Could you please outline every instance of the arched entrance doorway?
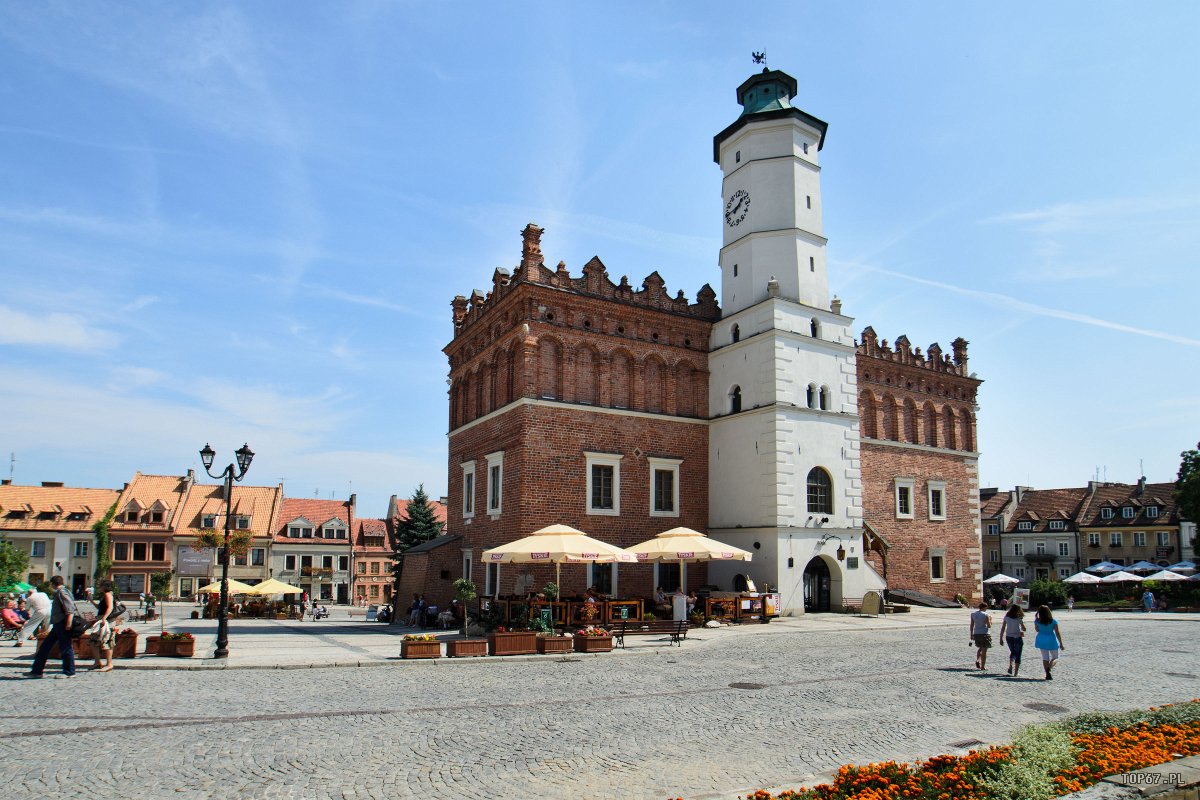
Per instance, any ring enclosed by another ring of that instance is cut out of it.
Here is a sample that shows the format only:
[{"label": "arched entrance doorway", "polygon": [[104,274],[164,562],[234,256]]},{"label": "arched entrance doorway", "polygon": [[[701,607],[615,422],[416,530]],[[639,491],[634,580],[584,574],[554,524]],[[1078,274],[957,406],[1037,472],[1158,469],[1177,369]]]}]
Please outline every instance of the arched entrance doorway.
[{"label": "arched entrance doorway", "polygon": [[803,587],[804,609],[806,613],[821,613],[831,611],[831,576],[828,566],[820,556],[813,558],[807,565],[803,574]]}]

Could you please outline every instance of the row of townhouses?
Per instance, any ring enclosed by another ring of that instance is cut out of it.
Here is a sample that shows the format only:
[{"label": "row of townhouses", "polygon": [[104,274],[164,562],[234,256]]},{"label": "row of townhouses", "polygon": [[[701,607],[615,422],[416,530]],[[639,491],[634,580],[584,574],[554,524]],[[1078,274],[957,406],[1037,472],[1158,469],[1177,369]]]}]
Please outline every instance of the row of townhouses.
[{"label": "row of townhouses", "polygon": [[1134,484],[1091,481],[1084,487],[1041,490],[1020,486],[1010,491],[988,488],[980,492],[985,571],[988,576],[1000,573],[1022,580],[1061,579],[1106,560],[1126,567],[1142,560],[1164,566],[1194,557],[1195,523],[1182,519],[1173,497],[1174,483],[1147,483],[1144,477]]},{"label": "row of townhouses", "polygon": [[[192,470],[181,476],[136,474],[122,489],[73,488],[58,482],[44,482],[39,486],[14,485],[8,479],[0,483],[0,533],[30,556],[25,581],[36,584],[60,574],[78,596],[93,584],[97,563],[97,524],[113,509],[109,530],[109,575],[121,597],[132,598],[149,591],[151,574],[173,571],[172,597],[188,598],[220,575],[215,549],[196,546],[199,534],[206,530],[224,531],[226,508],[223,485],[198,483]],[[392,554],[396,527],[406,516],[407,500],[391,497],[386,518],[362,518],[357,515],[355,494],[344,500],[301,499],[286,497],[281,483],[275,487],[235,485],[230,509],[230,529],[251,539],[247,553],[230,559],[230,578],[252,584],[272,577],[302,588],[317,600],[343,605],[355,601],[388,602],[392,593]],[[435,511],[444,522],[445,504],[434,501]]]}]

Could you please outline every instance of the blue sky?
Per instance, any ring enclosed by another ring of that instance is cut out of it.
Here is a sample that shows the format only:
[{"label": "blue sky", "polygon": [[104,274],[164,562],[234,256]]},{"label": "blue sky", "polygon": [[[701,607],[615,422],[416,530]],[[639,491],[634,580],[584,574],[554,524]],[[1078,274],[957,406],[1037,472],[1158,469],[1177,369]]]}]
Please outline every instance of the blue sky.
[{"label": "blue sky", "polygon": [[889,340],[906,333],[915,345],[970,339],[971,368],[981,376],[979,435],[984,485],[1079,486],[1097,474],[1116,480],[1174,479],[1180,451],[1200,439],[1200,343],[1195,307],[1200,295],[1200,105],[1196,101],[1200,8],[1194,3],[957,4],[493,3],[29,3],[0,1],[0,416],[0,454],[16,453],[15,482],[119,487],[135,471],[175,474],[200,466],[195,452],[209,440],[224,460],[245,440],[258,454],[247,480],[302,497],[358,494],[361,515],[383,516],[388,495],[446,491],[446,373],[452,296],[488,286],[493,268],[515,266],[525,223],[542,224],[546,257],[577,272],[593,254],[636,285],[657,268],[671,292],[717,283],[721,219],[720,174],[711,157],[711,138],[739,114],[734,88],[752,73],[752,49],[799,80],[798,106],[831,124],[821,159],[832,287],[851,316]]}]

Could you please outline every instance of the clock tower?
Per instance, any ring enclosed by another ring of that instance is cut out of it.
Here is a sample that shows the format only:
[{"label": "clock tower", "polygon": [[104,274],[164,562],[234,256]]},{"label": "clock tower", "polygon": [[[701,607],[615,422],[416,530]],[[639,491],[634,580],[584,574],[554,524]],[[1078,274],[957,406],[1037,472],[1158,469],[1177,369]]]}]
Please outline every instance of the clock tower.
[{"label": "clock tower", "polygon": [[709,361],[709,534],[754,553],[752,563],[712,562],[709,582],[737,585],[739,573],[779,591],[785,613],[829,610],[859,603],[866,591],[883,588],[883,579],[863,558],[863,517],[853,320],[841,314],[841,301],[830,301],[821,214],[818,155],[825,140],[827,124],[791,105],[798,82],[782,71],[763,69],[736,89],[742,114],[714,138],[714,158],[722,171],[721,319],[712,326]]},{"label": "clock tower", "polygon": [[720,261],[722,272],[722,307],[728,315],[762,301],[767,295],[767,281],[773,277],[778,282],[780,296],[814,307],[828,307],[829,297],[821,213],[818,154],[824,141],[828,124],[790,105],[797,90],[796,80],[782,71],[765,69],[738,86],[737,97],[744,110],[739,118],[714,138],[714,159],[723,170],[723,237]]}]

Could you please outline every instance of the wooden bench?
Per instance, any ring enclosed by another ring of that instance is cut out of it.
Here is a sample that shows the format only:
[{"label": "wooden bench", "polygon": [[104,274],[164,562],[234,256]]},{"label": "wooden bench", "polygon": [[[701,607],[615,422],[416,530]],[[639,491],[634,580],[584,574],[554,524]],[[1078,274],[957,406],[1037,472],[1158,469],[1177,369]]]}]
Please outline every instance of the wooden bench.
[{"label": "wooden bench", "polygon": [[612,630],[614,643],[617,647],[624,648],[624,638],[628,635],[651,635],[670,636],[671,644],[682,646],[682,639],[686,637],[690,626],[687,621],[659,620],[633,621],[623,620]]}]

